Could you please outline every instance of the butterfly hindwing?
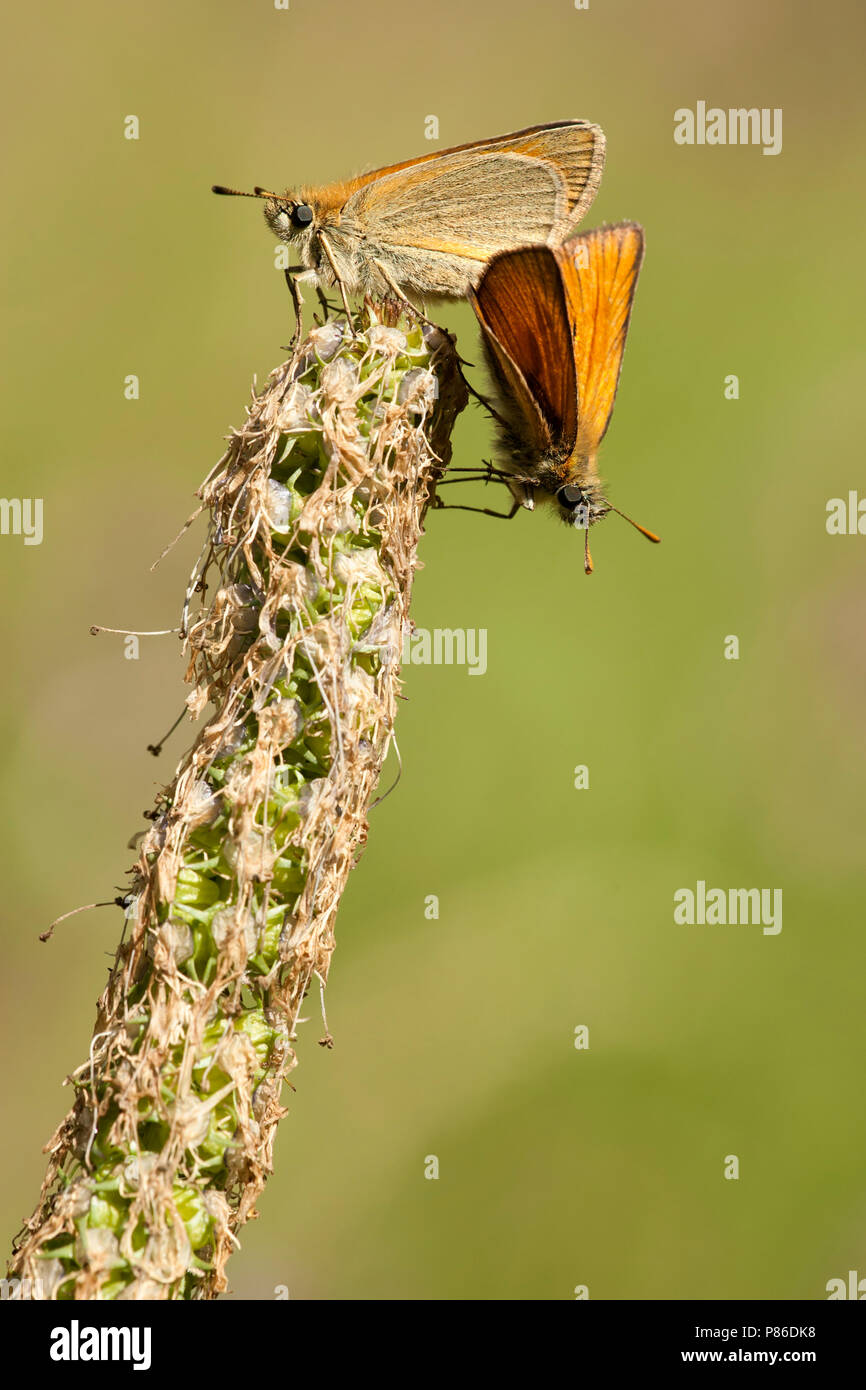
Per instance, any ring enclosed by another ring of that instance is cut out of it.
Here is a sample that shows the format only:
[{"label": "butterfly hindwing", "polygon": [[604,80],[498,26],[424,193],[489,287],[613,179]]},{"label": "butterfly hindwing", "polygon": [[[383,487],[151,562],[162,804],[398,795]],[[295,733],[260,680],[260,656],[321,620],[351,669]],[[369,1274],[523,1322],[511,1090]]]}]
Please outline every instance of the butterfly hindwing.
[{"label": "butterfly hindwing", "polygon": [[538,413],[545,422],[549,444],[558,455],[571,452],[577,437],[577,396],[572,324],[564,284],[554,251],[544,246],[530,246],[494,257],[472,299],[483,328],[494,340],[500,357],[504,353],[521,378]]}]

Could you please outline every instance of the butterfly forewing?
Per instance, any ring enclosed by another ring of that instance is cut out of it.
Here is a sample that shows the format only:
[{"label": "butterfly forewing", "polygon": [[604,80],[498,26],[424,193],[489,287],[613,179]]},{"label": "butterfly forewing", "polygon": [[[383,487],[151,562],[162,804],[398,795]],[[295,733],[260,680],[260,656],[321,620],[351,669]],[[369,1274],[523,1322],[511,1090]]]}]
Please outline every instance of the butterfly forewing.
[{"label": "butterfly forewing", "polygon": [[536,126],[485,140],[472,142],[381,168],[355,178],[342,187],[353,193],[380,179],[414,168],[434,166],[431,171],[435,177],[439,161],[459,156],[476,167],[488,155],[504,152],[543,160],[554,166],[564,184],[566,199],[559,220],[553,230],[556,240],[561,240],[569,228],[577,223],[593,201],[602,176],[605,153],[605,137],[600,127],[587,121],[575,119]]},{"label": "butterfly forewing", "polygon": [[369,240],[376,245],[427,249],[484,262],[496,251],[532,242],[545,242],[564,214],[566,203],[565,184],[553,165],[538,160],[499,151],[480,160],[458,152],[375,180],[355,192],[345,205],[342,216],[364,222]]},{"label": "butterfly forewing", "polygon": [[614,403],[637,278],[644,254],[643,228],[631,222],[602,228],[572,238],[555,252],[561,271],[574,331],[574,353],[579,411],[577,450],[581,456],[593,456],[608,427]]}]

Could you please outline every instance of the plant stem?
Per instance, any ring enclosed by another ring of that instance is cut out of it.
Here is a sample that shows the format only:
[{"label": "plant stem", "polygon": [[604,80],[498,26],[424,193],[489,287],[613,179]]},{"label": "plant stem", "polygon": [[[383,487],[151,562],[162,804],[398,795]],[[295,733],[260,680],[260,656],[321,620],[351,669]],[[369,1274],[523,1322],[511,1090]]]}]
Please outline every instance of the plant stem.
[{"label": "plant stem", "polygon": [[38,1209],[22,1231],[10,1269],[33,1297],[65,1299],[183,1299],[212,1297],[227,1288],[225,1265],[271,1171],[284,1080],[296,1064],[296,1032],[304,996],[327,982],[339,899],[366,840],[368,806],[393,732],[403,636],[423,519],[438,474],[450,456],[450,429],[466,398],[451,342],[433,329],[384,327],[369,316],[363,332],[335,319],[314,330],[290,360],[274,371],[200,495],[210,517],[207,539],[190,581],[184,613],[191,715],[214,711],[159,800],[141,849],[126,909],[129,937],[121,943],[98,1013],[87,1061],[71,1076],[76,1102],[47,1147],[51,1157]]}]

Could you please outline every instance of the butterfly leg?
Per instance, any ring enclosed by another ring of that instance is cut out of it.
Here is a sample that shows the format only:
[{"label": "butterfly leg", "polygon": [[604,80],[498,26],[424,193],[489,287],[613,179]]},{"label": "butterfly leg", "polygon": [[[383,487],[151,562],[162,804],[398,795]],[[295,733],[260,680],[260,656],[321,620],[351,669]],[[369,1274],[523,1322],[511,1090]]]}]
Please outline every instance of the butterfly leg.
[{"label": "butterfly leg", "polygon": [[497,511],[490,509],[458,504],[447,504],[441,500],[437,492],[433,500],[433,508],[439,510],[464,510],[502,519],[511,520],[522,508],[522,504],[515,500],[512,505],[511,510],[507,513]]},{"label": "butterfly leg", "polygon": [[372,263],[376,268],[397,301],[408,309],[416,319],[442,332],[444,331],[431,320],[404,295],[386,267],[380,260],[373,258]]},{"label": "butterfly leg", "polygon": [[475,389],[463,371],[461,361],[460,374],[463,382],[471,396],[475,398],[493,419],[501,426],[511,434],[511,428],[496,409],[488,397],[483,395]]},{"label": "butterfly leg", "polygon": [[339,288],[345,314],[352,332],[356,331],[343,280],[340,276],[336,266],[329,242],[324,233],[319,231],[318,238],[329,264],[336,283]]},{"label": "butterfly leg", "polygon": [[[483,461],[480,465],[465,466],[449,465],[442,481],[452,483],[467,481],[472,481],[488,483],[495,482],[509,485],[514,483],[514,474],[495,467],[491,462]],[[451,475],[462,475],[457,477]]]},{"label": "butterfly leg", "polygon": [[284,268],[285,278],[293,304],[295,316],[295,325],[290,344],[282,349],[293,354],[297,348],[300,338],[302,326],[302,306],[303,302],[297,276],[291,272],[299,268],[293,267]]},{"label": "butterfly leg", "polygon": [[329,300],[320,285],[316,284],[316,294],[325,319],[338,312],[339,306],[333,301]]}]

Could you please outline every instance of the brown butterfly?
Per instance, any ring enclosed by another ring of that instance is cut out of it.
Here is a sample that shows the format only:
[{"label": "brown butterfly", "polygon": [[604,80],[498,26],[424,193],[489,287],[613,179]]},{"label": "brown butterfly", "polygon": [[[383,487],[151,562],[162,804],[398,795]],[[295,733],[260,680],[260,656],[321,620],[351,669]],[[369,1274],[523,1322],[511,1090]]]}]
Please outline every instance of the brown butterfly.
[{"label": "brown butterfly", "polygon": [[[503,457],[499,478],[507,483],[515,500],[509,517],[522,506],[532,510],[537,496],[554,504],[563,520],[585,530],[585,570],[593,571],[588,539],[589,527],[615,508],[606,500],[597,469],[598,450],[611,419],[636,284],[644,252],[643,228],[628,222],[583,233],[557,247],[529,246],[494,256],[471,299],[481,325],[483,344],[495,387]],[[626,517],[648,539],[657,543],[660,538]]]},{"label": "brown butterfly", "polygon": [[497,252],[527,243],[559,243],[582,217],[594,199],[601,177],[606,143],[600,127],[578,119],[542,125],[432,153],[338,183],[276,194],[257,187],[250,195],[215,184],[213,192],[264,198],[266,222],[280,239],[295,244],[305,272],[297,278],[323,285],[339,284],[344,294],[358,292],[382,297],[405,289],[416,294],[461,298],[477,283],[488,260]]}]

